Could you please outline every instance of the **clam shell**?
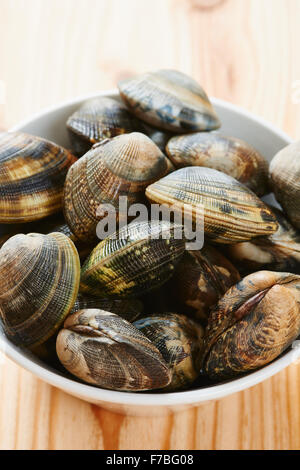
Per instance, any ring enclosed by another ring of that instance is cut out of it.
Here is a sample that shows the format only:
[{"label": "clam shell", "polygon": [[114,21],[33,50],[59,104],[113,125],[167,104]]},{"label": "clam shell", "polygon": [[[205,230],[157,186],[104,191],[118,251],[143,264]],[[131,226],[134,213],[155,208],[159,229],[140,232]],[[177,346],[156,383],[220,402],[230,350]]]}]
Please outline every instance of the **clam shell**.
[{"label": "clam shell", "polygon": [[134,321],[139,317],[143,310],[143,304],[140,300],[136,299],[99,299],[99,297],[96,297],[79,294],[73,308],[70,313],[73,314],[80,310],[94,309],[98,309],[107,311],[118,315],[126,320],[130,322]]},{"label": "clam shell", "polygon": [[175,238],[177,230],[182,228],[164,221],[156,221],[134,222],[122,228],[116,233],[103,240],[93,251],[82,267],[80,287],[81,292],[105,298],[110,297],[118,298],[125,297],[137,297],[161,286],[173,275],[175,266],[184,252],[185,246],[184,240]]},{"label": "clam shell", "polygon": [[281,211],[272,207],[273,214],[275,215],[278,223],[278,230],[273,234],[268,237],[261,237],[248,242],[240,243],[226,247],[226,253],[229,257],[239,269],[243,273],[248,274],[257,270],[266,269],[274,271],[289,272],[299,274],[300,268],[300,234],[289,222]]},{"label": "clam shell", "polygon": [[168,392],[182,390],[191,385],[199,376],[203,350],[203,345],[204,329],[200,326],[185,316],[173,313],[157,314],[135,321],[134,326],[146,336],[157,348],[161,353],[170,370],[172,379],[170,384],[162,390]]},{"label": "clam shell", "polygon": [[217,243],[231,244],[235,242],[249,240],[258,236],[266,236],[275,232],[278,226],[276,219],[271,210],[249,189],[233,178],[216,170],[204,167],[186,167],[176,171],[149,186],[146,191],[146,197],[152,202],[166,205],[177,212],[184,213],[195,221],[204,216],[204,232],[211,240]]},{"label": "clam shell", "polygon": [[71,240],[61,233],[53,233],[49,235],[33,234],[26,235],[20,234],[9,239],[2,247],[0,251],[0,315],[2,326],[7,337],[18,345],[33,348],[44,342],[56,332],[73,306],[78,294],[80,271],[80,264],[78,254],[74,245]]},{"label": "clam shell", "polygon": [[68,169],[77,160],[71,153],[60,146],[41,138],[18,132],[10,132],[0,137],[0,223],[20,223],[38,220],[57,212],[62,208],[62,198],[64,182]]},{"label": "clam shell", "polygon": [[86,102],[74,113],[67,120],[67,126],[72,144],[72,148],[77,155],[81,156],[87,152],[94,144],[104,139],[114,137],[122,134],[140,130],[141,126],[139,122],[126,108],[124,104],[120,103],[113,99],[106,97],[99,97]]},{"label": "clam shell", "polygon": [[283,208],[291,223],[298,229],[300,229],[300,207],[299,203],[300,197],[300,141],[291,144],[276,154],[270,164],[270,182],[276,198]]},{"label": "clam shell", "polygon": [[232,377],[248,371],[256,369],[269,363],[285,351],[300,334],[300,276],[288,273],[279,273],[267,271],[260,271],[246,277],[225,294],[211,314],[206,332],[204,359],[204,371],[213,379],[219,380]]},{"label": "clam shell", "polygon": [[169,140],[166,149],[167,154],[177,168],[193,166],[198,166],[212,168],[227,174],[238,180],[258,195],[261,196],[269,192],[268,179],[268,163],[262,155],[250,145],[242,140],[232,137],[228,137],[222,136],[217,133],[210,133],[203,132],[174,137]]},{"label": "clam shell", "polygon": [[118,218],[119,202],[119,196],[127,196],[129,206],[135,203],[145,202],[145,190],[148,185],[166,174],[170,171],[170,162],[147,136],[140,133],[132,133],[116,137],[111,140],[101,142],[71,167],[66,179],[64,195],[64,212],[67,223],[77,238],[87,242],[95,240],[97,223],[105,216],[98,211],[102,204],[113,204]]},{"label": "clam shell", "polygon": [[169,370],[159,351],[148,338],[130,323],[115,314],[98,309],[89,309],[80,311],[68,317],[57,339],[57,354],[64,367],[75,376],[86,382],[102,387],[115,390],[136,391],[155,389],[167,386],[171,379]]},{"label": "clam shell", "polygon": [[143,123],[142,124],[142,132],[148,136],[159,148],[163,153],[165,153],[167,144],[170,139],[174,136],[174,134],[169,132],[165,132],[161,130],[147,124]]},{"label": "clam shell", "polygon": [[240,280],[239,273],[232,263],[213,247],[206,245],[202,250],[186,251],[179,263],[172,278],[169,283],[169,289],[180,304],[184,305],[193,316],[200,320],[207,320],[209,313],[209,309],[216,304],[226,291]]},{"label": "clam shell", "polygon": [[134,114],[144,121],[159,128],[179,133],[214,130],[220,127],[220,123],[218,118],[208,97],[202,87],[195,81],[183,73],[173,70],[159,70],[159,71],[148,73],[121,81],[118,85],[121,97]]}]

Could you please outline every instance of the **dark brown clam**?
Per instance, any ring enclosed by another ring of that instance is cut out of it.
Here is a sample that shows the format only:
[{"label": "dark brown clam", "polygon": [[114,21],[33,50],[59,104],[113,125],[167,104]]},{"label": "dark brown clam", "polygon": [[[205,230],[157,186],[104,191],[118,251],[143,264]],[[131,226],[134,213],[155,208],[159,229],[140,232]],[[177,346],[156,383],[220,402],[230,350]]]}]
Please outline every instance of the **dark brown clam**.
[{"label": "dark brown clam", "polygon": [[300,141],[290,144],[278,153],[274,157],[270,164],[270,184],[275,194],[276,198],[283,208],[285,213],[293,225],[298,229],[300,229],[300,206],[299,202],[300,198]]},{"label": "dark brown clam", "polygon": [[204,331],[202,327],[185,316],[173,313],[166,313],[162,314],[155,314],[148,317],[137,320],[134,324],[138,330],[142,332],[157,348],[161,353],[170,370],[172,379],[170,384],[162,390],[167,392],[181,390],[186,388],[196,380],[200,373],[203,348],[203,343]]},{"label": "dark brown clam", "polygon": [[81,294],[79,294],[73,308],[70,313],[75,313],[80,310],[94,309],[98,309],[107,311],[118,315],[128,321],[131,322],[135,321],[141,314],[143,310],[143,304],[140,300],[136,299],[101,299],[98,297],[89,296]]},{"label": "dark brown clam", "polygon": [[191,78],[181,72],[173,70],[159,70],[159,71],[148,73],[121,81],[118,85],[121,97],[133,113],[142,120],[157,128],[173,132],[182,133],[198,131],[209,131],[220,127],[220,122],[207,95],[201,86]]},{"label": "dark brown clam", "polygon": [[210,378],[218,380],[234,377],[266,365],[275,359],[292,344],[300,334],[300,276],[288,273],[280,273],[268,271],[260,271],[246,277],[225,294],[211,314],[206,332],[203,368]]},{"label": "dark brown clam", "polygon": [[210,308],[215,305],[228,289],[239,281],[240,277],[239,273],[232,263],[213,247],[206,245],[202,250],[186,251],[179,263],[172,278],[169,282],[168,286],[171,291],[173,297],[182,305],[194,316],[201,320],[206,320],[208,316]]},{"label": "dark brown clam", "polygon": [[69,167],[77,160],[70,152],[60,146],[41,138],[18,132],[10,132],[0,136],[0,222],[9,224],[14,223],[23,223],[42,219],[61,210],[63,190],[66,175]]},{"label": "dark brown clam", "polygon": [[172,210],[181,214],[183,213],[195,222],[204,218],[204,228],[205,236],[209,237],[214,243],[230,244],[240,241],[245,241],[260,236],[270,235],[276,231],[278,227],[275,217],[272,212],[252,191],[230,176],[213,169],[202,167],[187,167],[175,171],[147,187],[146,194],[150,202],[163,204]]},{"label": "dark brown clam", "polygon": [[80,288],[82,292],[104,298],[136,297],[144,294],[161,286],[173,275],[175,267],[184,252],[185,246],[185,240],[176,238],[178,230],[182,236],[182,227],[163,221],[143,222],[134,222],[121,228],[118,232],[104,239],[93,251],[82,267]]},{"label": "dark brown clam", "polygon": [[96,143],[107,138],[112,138],[121,134],[139,131],[141,127],[138,121],[126,108],[123,104],[111,98],[105,97],[98,97],[90,100],[86,102],[73,114],[68,118],[67,125],[73,149],[78,156],[82,156]]},{"label": "dark brown clam", "polygon": [[300,270],[300,233],[293,227],[280,210],[272,208],[273,214],[276,216],[279,228],[276,232],[268,237],[260,237],[247,242],[231,245],[226,248],[226,253],[232,261],[239,269],[243,273],[247,274],[262,269],[266,269],[274,271],[289,272],[299,274]]},{"label": "dark brown clam", "polygon": [[177,168],[189,166],[201,166],[215,169],[231,176],[245,185],[260,197],[269,192],[268,179],[268,163],[260,153],[250,145],[243,140],[232,137],[226,137],[216,133],[201,132],[175,137],[169,140],[166,148],[167,154]]},{"label": "dark brown clam", "polygon": [[65,368],[74,375],[85,382],[113,390],[136,391],[155,389],[165,387],[170,383],[171,375],[168,367],[159,351],[149,339],[133,325],[117,315],[98,309],[89,309],[77,312],[66,319],[63,329],[59,332],[56,345],[58,357]]},{"label": "dark brown clam", "polygon": [[129,208],[132,204],[145,202],[145,190],[147,186],[169,172],[171,163],[153,142],[146,135],[139,133],[132,133],[118,136],[113,139],[104,141],[98,144],[73,165],[67,175],[64,193],[64,212],[67,223],[76,237],[85,242],[94,241],[98,222],[107,216],[107,211],[101,209],[109,204],[115,209],[117,221],[119,216],[119,196],[127,196]]}]

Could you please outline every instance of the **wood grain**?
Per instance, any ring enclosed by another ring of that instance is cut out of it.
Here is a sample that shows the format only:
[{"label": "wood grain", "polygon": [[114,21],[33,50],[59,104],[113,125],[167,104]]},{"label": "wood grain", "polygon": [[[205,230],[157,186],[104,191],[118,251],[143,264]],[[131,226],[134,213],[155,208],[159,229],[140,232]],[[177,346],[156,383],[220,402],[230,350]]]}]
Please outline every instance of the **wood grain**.
[{"label": "wood grain", "polygon": [[[117,80],[130,74],[163,67],[173,67],[188,73],[201,82],[208,93],[245,107],[279,126],[295,138],[300,135],[300,66],[299,55],[300,31],[298,23],[300,4],[297,0],[18,0],[0,0],[0,99],[0,128],[8,127],[44,107],[81,94],[114,87]],[[293,365],[273,378],[256,387],[225,399],[183,412],[155,418],[136,418],[117,415],[80,401],[41,382],[6,359],[0,367],[0,448],[7,449],[300,449],[300,419],[299,366]]]}]

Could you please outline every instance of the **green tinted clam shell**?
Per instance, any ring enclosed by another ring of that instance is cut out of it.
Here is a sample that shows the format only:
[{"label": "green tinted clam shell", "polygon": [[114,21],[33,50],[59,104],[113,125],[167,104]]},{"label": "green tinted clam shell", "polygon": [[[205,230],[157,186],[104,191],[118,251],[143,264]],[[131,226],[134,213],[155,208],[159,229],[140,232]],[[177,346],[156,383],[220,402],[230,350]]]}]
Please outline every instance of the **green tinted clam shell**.
[{"label": "green tinted clam shell", "polygon": [[[125,226],[116,233],[101,241],[83,265],[81,276],[80,290],[85,293],[105,298],[136,297],[161,286],[173,275],[175,267],[185,249],[185,242],[182,237],[182,227],[163,221],[135,222]],[[182,239],[176,239],[178,229]]]}]

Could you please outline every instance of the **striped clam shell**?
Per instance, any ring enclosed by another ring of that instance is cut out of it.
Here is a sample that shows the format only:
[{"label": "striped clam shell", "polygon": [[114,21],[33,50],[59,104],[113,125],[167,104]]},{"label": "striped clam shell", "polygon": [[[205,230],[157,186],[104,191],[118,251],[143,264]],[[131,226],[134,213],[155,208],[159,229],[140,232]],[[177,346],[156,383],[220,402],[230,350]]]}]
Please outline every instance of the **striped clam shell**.
[{"label": "striped clam shell", "polygon": [[206,245],[200,250],[190,251],[186,251],[179,263],[172,278],[169,283],[171,292],[178,302],[185,307],[192,316],[200,320],[207,320],[209,313],[209,309],[214,306],[230,287],[237,283],[240,279],[239,273],[232,263],[213,247]]},{"label": "striped clam shell", "polygon": [[226,137],[216,133],[211,133],[204,132],[174,137],[169,140],[166,148],[167,154],[177,168],[192,166],[202,166],[212,168],[227,174],[233,177],[245,185],[259,196],[261,196],[269,192],[268,181],[268,163],[262,155],[250,145],[244,141],[233,137]]},{"label": "striped clam shell", "polygon": [[269,363],[285,351],[300,334],[300,276],[288,273],[279,273],[268,271],[260,271],[246,277],[228,291],[211,313],[206,331],[204,359],[203,366],[206,373],[213,379],[220,380],[238,375],[261,367]]},{"label": "striped clam shell", "polygon": [[134,326],[146,336],[157,348],[161,353],[170,370],[172,379],[170,384],[163,389],[163,391],[170,392],[181,390],[187,388],[196,380],[200,373],[203,349],[204,329],[199,325],[183,315],[172,313],[165,313],[163,314],[156,314],[141,319],[134,322]]},{"label": "striped clam shell", "polygon": [[278,201],[281,205],[290,221],[297,229],[300,229],[300,159],[300,141],[290,144],[278,153],[274,157],[270,164],[270,183],[273,190]]},{"label": "striped clam shell", "polygon": [[247,242],[231,245],[226,248],[226,253],[242,273],[248,274],[257,270],[266,269],[274,271],[289,272],[299,274],[300,270],[300,233],[293,227],[280,210],[272,207],[272,211],[276,217],[278,224],[278,230],[273,234],[268,237],[260,237]]},{"label": "striped clam shell", "polygon": [[81,294],[79,294],[73,308],[70,313],[75,313],[80,310],[94,309],[98,309],[107,311],[118,315],[126,320],[130,322],[134,321],[139,317],[143,310],[143,304],[140,300],[136,299],[101,299],[98,297],[89,296]]},{"label": "striped clam shell", "polygon": [[140,296],[163,285],[173,274],[176,265],[185,250],[185,243],[183,239],[176,239],[178,231],[182,234],[182,227],[162,221],[144,222],[134,222],[122,228],[116,233],[103,240],[93,251],[82,267],[80,287],[81,292],[105,298],[110,297],[116,298]]},{"label": "striped clam shell", "polygon": [[140,130],[140,122],[126,109],[125,105],[111,98],[105,97],[99,97],[87,101],[74,113],[67,120],[67,127],[71,141],[73,150],[77,155],[81,156],[87,152],[96,143],[107,138],[112,138],[118,135]]},{"label": "striped clam shell", "polygon": [[56,332],[73,306],[77,297],[80,277],[80,264],[78,254],[74,245],[69,238],[60,233],[54,233],[50,235],[32,234],[27,235],[19,234],[9,239],[2,247],[0,251],[0,283],[1,287],[0,304],[0,318],[6,336],[18,345],[33,348],[43,343]]},{"label": "striped clam shell", "polygon": [[118,85],[121,97],[133,113],[142,120],[160,129],[181,133],[200,131],[207,131],[216,129],[220,127],[220,122],[207,95],[201,86],[191,78],[181,72],[173,70],[159,70],[159,71],[148,73],[121,81]]},{"label": "striped clam shell", "polygon": [[78,312],[68,317],[65,322],[64,327],[59,333],[56,346],[58,357],[65,368],[74,375],[84,381],[107,389],[129,391],[139,391],[155,389],[167,386],[171,379],[168,367],[158,350],[146,336],[130,323],[115,314],[98,309],[87,309]]},{"label": "striped clam shell", "polygon": [[10,132],[0,137],[0,223],[20,223],[33,221],[41,219],[57,212],[62,208],[62,198],[65,179],[68,169],[77,160],[71,153],[60,146],[41,138],[18,132]]},{"label": "striped clam shell", "polygon": [[174,208],[179,212],[183,212],[195,221],[204,216],[204,232],[213,242],[229,244],[240,241],[246,241],[258,236],[267,236],[275,232],[278,226],[275,217],[270,209],[249,189],[233,178],[216,170],[204,167],[186,167],[176,171],[149,186],[146,191],[146,195],[150,201]]},{"label": "striped clam shell", "polygon": [[70,168],[66,180],[64,195],[64,212],[67,223],[74,234],[83,241],[92,241],[96,236],[96,230],[97,224],[104,216],[99,208],[108,203],[113,205],[118,217],[119,201],[119,196],[128,196],[128,207],[135,203],[145,202],[145,190],[147,186],[169,172],[171,163],[148,137],[140,133],[132,133],[115,137],[114,139],[104,141],[98,144]]}]

